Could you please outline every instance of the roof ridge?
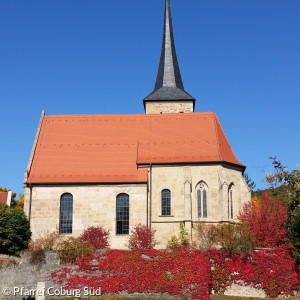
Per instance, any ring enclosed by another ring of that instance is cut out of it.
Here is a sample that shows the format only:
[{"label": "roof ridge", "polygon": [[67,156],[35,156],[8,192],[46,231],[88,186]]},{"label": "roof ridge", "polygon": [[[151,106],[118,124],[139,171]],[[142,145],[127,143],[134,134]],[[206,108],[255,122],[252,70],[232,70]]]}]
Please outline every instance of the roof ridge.
[{"label": "roof ridge", "polygon": [[67,114],[57,115],[45,115],[44,117],[45,119],[54,118],[59,118],[63,117],[70,118],[70,117],[75,118],[97,117],[139,117],[146,118],[146,119],[151,117],[154,116],[158,118],[162,118],[174,116],[179,117],[185,117],[201,115],[212,115],[216,113],[214,112],[191,112],[193,113],[188,113],[180,114],[176,113],[160,114],[71,114],[65,115]]}]

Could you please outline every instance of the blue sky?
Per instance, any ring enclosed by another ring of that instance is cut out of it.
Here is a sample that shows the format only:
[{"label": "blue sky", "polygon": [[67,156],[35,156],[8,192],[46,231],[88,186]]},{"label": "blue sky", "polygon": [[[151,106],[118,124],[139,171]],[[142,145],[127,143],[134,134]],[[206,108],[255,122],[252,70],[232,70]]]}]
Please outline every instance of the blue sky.
[{"label": "blue sky", "polygon": [[[23,193],[23,175],[27,165],[42,109],[49,115],[62,114],[119,114],[144,113],[142,99],[153,90],[161,51],[164,0],[120,0],[108,1],[92,0],[86,1],[80,0],[7,1],[0,0],[0,95],[1,109],[0,186],[9,188],[18,193]],[[299,124],[300,100],[300,0],[171,0],[176,49],[185,89],[196,98],[195,112],[215,111],[238,159],[247,166],[247,172],[260,188],[264,188],[263,180],[266,172],[272,170],[269,156],[276,156],[291,169],[295,169],[300,161],[300,128]]]}]

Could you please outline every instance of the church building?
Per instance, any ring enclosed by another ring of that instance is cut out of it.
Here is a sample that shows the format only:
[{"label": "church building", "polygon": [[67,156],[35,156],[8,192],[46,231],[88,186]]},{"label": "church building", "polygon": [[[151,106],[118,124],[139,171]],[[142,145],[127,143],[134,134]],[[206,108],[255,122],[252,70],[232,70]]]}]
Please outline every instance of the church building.
[{"label": "church building", "polygon": [[165,248],[169,238],[179,232],[179,223],[182,222],[193,240],[193,228],[198,222],[215,223],[236,221],[236,217],[245,202],[250,201],[250,191],[243,177],[245,167],[235,156],[215,113],[211,112],[194,112],[195,100],[184,88],[177,59],[174,41],[170,8],[170,0],[165,0],[165,7],[163,40],[158,72],[153,92],[142,100],[146,114],[118,115],[45,115],[44,110],[41,116],[25,176],[25,202],[24,209],[30,221],[33,238],[55,231],[63,235],[79,236],[89,226],[101,226],[109,231],[111,248],[125,248],[130,232],[138,224],[146,225],[155,230],[159,248]]}]

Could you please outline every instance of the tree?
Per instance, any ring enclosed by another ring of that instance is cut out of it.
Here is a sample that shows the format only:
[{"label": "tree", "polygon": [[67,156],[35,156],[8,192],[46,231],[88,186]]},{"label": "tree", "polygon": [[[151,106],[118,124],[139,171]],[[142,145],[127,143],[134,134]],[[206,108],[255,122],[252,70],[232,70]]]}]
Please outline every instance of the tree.
[{"label": "tree", "polygon": [[0,254],[19,255],[21,251],[27,247],[27,243],[31,236],[30,226],[28,220],[23,211],[21,211],[18,209],[9,207],[3,204],[0,204]]},{"label": "tree", "polygon": [[292,253],[298,264],[300,264],[300,166],[295,170],[289,171],[287,167],[282,165],[282,163],[276,157],[270,157],[270,158],[274,167],[274,171],[266,175],[266,181],[272,188],[268,191],[275,197],[280,197],[287,203],[288,209],[288,218],[287,227],[289,230],[289,236],[292,243],[294,247],[291,249]]},{"label": "tree", "polygon": [[288,220],[287,206],[284,202],[279,199],[274,199],[266,192],[264,192],[262,197],[255,202],[248,202],[244,204],[243,210],[239,213],[238,218],[245,226],[246,230],[255,237],[256,244],[261,247],[286,247],[289,243],[289,239],[287,235],[286,224]]},{"label": "tree", "polygon": [[256,186],[255,182],[249,177],[247,173],[244,174],[244,179],[246,182],[248,186],[251,190],[252,192]]}]

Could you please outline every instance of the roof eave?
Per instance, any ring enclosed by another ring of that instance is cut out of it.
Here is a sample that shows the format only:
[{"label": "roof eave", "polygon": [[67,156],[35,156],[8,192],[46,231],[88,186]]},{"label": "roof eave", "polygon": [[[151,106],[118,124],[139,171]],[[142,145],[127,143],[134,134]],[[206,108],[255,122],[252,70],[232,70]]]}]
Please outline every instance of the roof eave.
[{"label": "roof eave", "polygon": [[226,161],[184,161],[180,162],[137,162],[138,167],[147,167],[151,165],[209,165],[214,164],[212,165],[221,164],[229,165],[231,166],[240,168],[244,174],[244,172],[246,168],[246,166],[241,164],[234,163]]}]

